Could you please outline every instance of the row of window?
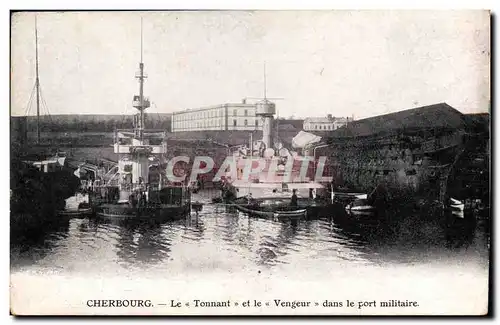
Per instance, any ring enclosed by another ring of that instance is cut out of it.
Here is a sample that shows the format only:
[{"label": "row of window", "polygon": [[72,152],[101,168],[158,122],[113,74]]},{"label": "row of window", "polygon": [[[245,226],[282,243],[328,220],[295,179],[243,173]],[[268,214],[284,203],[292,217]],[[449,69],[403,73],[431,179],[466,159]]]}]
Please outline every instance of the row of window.
[{"label": "row of window", "polygon": [[175,119],[179,121],[197,119],[207,118],[216,117],[220,117],[224,116],[224,110],[222,109],[216,109],[214,110],[209,110],[198,112],[187,113],[181,114],[175,116]]},{"label": "row of window", "polygon": [[[246,119],[245,118],[243,126],[248,126],[248,120]],[[233,126],[237,126],[237,121],[235,118],[233,121]],[[257,120],[255,120],[255,127],[258,127],[259,125],[259,121]]]},{"label": "row of window", "polygon": [[[174,120],[179,121],[184,121],[196,119],[201,119],[217,117],[223,117],[224,115],[224,110],[222,109],[218,109],[216,110],[209,110],[201,112],[197,112],[178,114],[180,115],[174,115]],[[249,115],[249,110],[245,109],[243,113],[243,116],[252,116],[254,115]],[[239,116],[238,114],[238,110],[234,108],[232,116]]]},{"label": "row of window", "polygon": [[[316,130],[335,130],[335,127],[331,125],[315,125],[314,128]],[[314,129],[311,127],[307,128],[310,129]]]},{"label": "row of window", "polygon": [[222,121],[219,119],[217,120],[207,120],[194,123],[186,121],[180,121],[174,122],[174,128],[176,128],[189,129],[194,127],[196,128],[215,127],[219,127],[223,125]]},{"label": "row of window", "polygon": [[[208,121],[197,122],[195,128],[197,128],[218,127],[222,126],[221,120],[206,120]],[[174,128],[179,129],[188,129],[193,128],[193,123],[174,122]],[[246,118],[243,122],[243,126],[249,126],[249,122]],[[235,118],[233,121],[233,125],[234,127],[238,126],[238,122]],[[259,121],[255,119],[255,127],[259,127]]]},{"label": "row of window", "polygon": [[305,124],[304,127],[305,130],[335,130],[340,127],[343,126],[347,125],[345,124],[327,125],[323,125],[319,124],[311,125]]}]

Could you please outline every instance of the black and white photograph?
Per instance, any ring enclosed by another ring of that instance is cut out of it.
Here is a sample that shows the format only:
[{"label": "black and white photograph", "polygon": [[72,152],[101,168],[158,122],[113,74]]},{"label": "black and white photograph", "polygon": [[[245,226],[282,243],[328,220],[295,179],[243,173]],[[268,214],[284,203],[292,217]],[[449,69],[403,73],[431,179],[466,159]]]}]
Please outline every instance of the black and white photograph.
[{"label": "black and white photograph", "polygon": [[132,10],[10,11],[10,314],[14,316],[77,316],[81,315],[174,316],[291,315],[314,316],[484,316],[491,313],[490,283],[491,229],[491,11],[485,10]]}]

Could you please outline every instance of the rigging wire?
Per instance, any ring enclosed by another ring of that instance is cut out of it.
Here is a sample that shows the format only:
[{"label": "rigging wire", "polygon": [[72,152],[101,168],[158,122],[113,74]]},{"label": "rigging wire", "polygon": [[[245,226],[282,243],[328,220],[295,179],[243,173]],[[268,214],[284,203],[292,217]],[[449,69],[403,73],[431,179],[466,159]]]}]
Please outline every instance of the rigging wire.
[{"label": "rigging wire", "polygon": [[[163,122],[163,119],[162,121],[159,111],[158,113],[158,108],[155,102],[150,103],[154,106],[156,110],[157,120],[158,121],[157,124],[158,125],[163,129],[163,127],[161,127],[161,126]],[[156,127],[155,128],[156,130]]]},{"label": "rigging wire", "polygon": [[30,96],[25,109],[25,113],[24,116],[28,116],[29,113],[31,109],[31,107],[33,103],[33,99],[35,92],[36,86],[36,82],[32,89]]},{"label": "rigging wire", "polygon": [[[43,88],[39,87],[40,94],[40,98],[42,103],[42,110],[45,106],[45,109],[47,113],[46,115],[48,116],[49,124],[53,126],[55,124],[49,111],[48,106],[45,100],[45,97],[43,96],[42,89]],[[42,112],[43,114],[43,111]]]}]

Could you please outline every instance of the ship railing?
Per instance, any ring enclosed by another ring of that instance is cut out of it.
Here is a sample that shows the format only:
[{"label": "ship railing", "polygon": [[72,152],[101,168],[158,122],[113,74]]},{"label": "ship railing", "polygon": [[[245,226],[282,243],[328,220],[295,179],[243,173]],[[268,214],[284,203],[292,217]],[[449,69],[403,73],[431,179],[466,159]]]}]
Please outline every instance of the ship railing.
[{"label": "ship railing", "polygon": [[131,195],[138,192],[147,193],[148,202],[154,205],[155,204],[186,204],[190,203],[191,197],[191,192],[188,186],[175,186],[161,190],[165,188],[156,183],[152,184],[139,183],[115,184],[104,183],[97,181],[92,184],[92,194],[94,202],[105,203],[109,203],[116,202],[120,196],[120,191],[129,192]]}]

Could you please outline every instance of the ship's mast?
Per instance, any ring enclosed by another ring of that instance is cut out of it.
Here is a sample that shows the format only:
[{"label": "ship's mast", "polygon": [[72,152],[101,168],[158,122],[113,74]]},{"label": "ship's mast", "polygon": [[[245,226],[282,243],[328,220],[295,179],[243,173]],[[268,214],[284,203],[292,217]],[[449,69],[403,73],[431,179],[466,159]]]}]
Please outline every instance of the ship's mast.
[{"label": "ship's mast", "polygon": [[266,67],[266,63],[264,62],[263,76],[264,78],[264,98],[260,101],[256,103],[256,116],[260,116],[263,122],[262,129],[262,140],[266,147],[266,148],[272,148],[273,143],[272,128],[273,120],[273,116],[275,113],[275,104],[269,101],[267,97],[267,82]]},{"label": "ship's mast", "polygon": [[136,125],[136,134],[142,143],[143,140],[144,123],[145,125],[144,116],[144,111],[149,105],[149,101],[144,99],[144,80],[148,77],[144,74],[143,51],[143,32],[142,23],[143,21],[141,16],[141,24],[140,51],[141,49],[139,68],[139,72],[136,76],[137,79],[139,79],[139,101],[134,106],[139,110],[140,114],[139,118]]},{"label": "ship's mast", "polygon": [[267,93],[266,78],[266,63],[264,60],[264,100],[266,100]]},{"label": "ship's mast", "polygon": [[40,142],[40,99],[39,93],[40,95],[39,86],[39,74],[38,53],[38,45],[37,28],[37,24],[36,15],[35,17],[35,40],[36,68],[36,78],[35,82],[36,92],[37,117],[37,144],[41,143]]}]

